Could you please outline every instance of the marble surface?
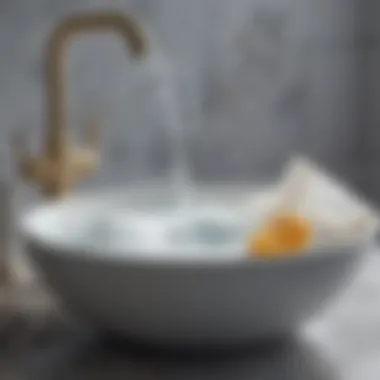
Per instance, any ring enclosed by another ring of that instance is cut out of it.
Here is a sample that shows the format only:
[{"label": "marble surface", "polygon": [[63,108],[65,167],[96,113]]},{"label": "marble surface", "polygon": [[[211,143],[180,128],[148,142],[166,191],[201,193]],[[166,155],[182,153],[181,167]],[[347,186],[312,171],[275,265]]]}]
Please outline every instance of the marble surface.
[{"label": "marble surface", "polygon": [[299,379],[324,380],[372,380],[380,378],[380,309],[378,301],[380,297],[380,256],[377,249],[371,254],[344,291],[323,314],[318,316],[296,336],[230,351],[210,350],[206,352],[192,351],[172,351],[145,347],[132,342],[101,338],[88,328],[78,325],[64,313],[44,287],[28,284],[0,292],[0,377],[5,380],[23,379],[119,379],[128,377],[145,380],[166,379],[246,379],[258,376],[264,380],[295,380]]},{"label": "marble surface", "polygon": [[[134,14],[147,28],[155,46],[160,46],[175,65],[181,112],[186,130],[194,176],[204,178],[257,179],[279,170],[284,160],[295,151],[304,151],[356,184],[359,188],[377,201],[380,193],[376,173],[379,162],[378,135],[379,108],[377,104],[378,94],[380,34],[376,17],[380,10],[376,1],[346,0],[191,0],[67,0],[8,0],[1,3],[0,22],[0,49],[4,52],[0,65],[0,101],[1,127],[0,152],[3,170],[10,152],[8,138],[11,132],[18,128],[28,133],[31,149],[39,149],[45,121],[44,80],[45,45],[50,31],[57,21],[73,12],[109,9],[116,9]],[[69,99],[70,126],[76,136],[93,112],[100,109],[106,131],[102,151],[105,165],[85,185],[118,182],[142,175],[162,174],[167,166],[167,139],[160,118],[151,108],[148,94],[143,89],[143,82],[131,60],[127,61],[117,37],[107,36],[83,37],[73,43],[67,60],[70,74]]]},{"label": "marble surface", "polygon": [[379,317],[380,309],[378,299],[380,295],[380,280],[378,275],[380,268],[380,256],[378,252],[374,252],[368,259],[345,292],[332,307],[328,309],[324,315],[314,321],[306,328],[308,336],[312,337],[317,342],[324,352],[328,352],[334,363],[340,368],[342,379],[348,380],[363,379],[369,380],[380,377],[380,330]]}]

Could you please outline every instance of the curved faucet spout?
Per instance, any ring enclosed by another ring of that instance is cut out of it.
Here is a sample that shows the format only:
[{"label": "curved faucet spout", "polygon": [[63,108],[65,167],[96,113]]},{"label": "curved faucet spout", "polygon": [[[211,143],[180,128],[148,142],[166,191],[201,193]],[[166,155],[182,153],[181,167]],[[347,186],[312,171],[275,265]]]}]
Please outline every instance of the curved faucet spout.
[{"label": "curved faucet spout", "polygon": [[69,146],[66,113],[66,86],[65,57],[68,44],[72,38],[85,32],[110,31],[116,32],[125,40],[126,44],[134,55],[140,58],[146,55],[148,51],[148,41],[143,31],[137,22],[129,16],[113,12],[106,13],[93,13],[73,16],[60,23],[54,30],[48,43],[46,77],[46,111],[45,154],[36,158],[22,153],[26,149],[18,149],[21,175],[26,179],[36,182],[41,188],[42,192],[45,196],[57,198],[65,194],[76,180],[93,170],[99,159],[99,155],[95,148],[98,136],[90,131],[86,147],[74,150]]},{"label": "curved faucet spout", "polygon": [[123,38],[133,54],[138,57],[144,56],[148,50],[148,46],[147,39],[141,27],[132,17],[119,13],[93,13],[73,16],[61,22],[55,29],[52,34],[48,45],[47,58],[47,119],[46,142],[45,148],[47,155],[53,158],[63,157],[65,148],[67,144],[66,115],[66,94],[65,90],[66,78],[65,73],[64,60],[68,43],[73,37],[86,32],[101,31],[112,31],[117,33]]}]

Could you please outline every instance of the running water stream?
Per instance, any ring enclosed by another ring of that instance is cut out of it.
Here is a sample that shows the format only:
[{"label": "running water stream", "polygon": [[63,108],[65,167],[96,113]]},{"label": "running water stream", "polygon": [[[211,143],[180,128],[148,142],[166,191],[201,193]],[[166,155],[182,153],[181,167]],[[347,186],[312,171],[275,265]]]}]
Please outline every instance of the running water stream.
[{"label": "running water stream", "polygon": [[191,174],[187,143],[188,130],[186,128],[181,116],[180,98],[178,88],[178,77],[175,65],[160,51],[156,49],[150,56],[143,67],[146,75],[148,75],[148,81],[152,83],[150,94],[148,94],[149,99],[153,100],[153,105],[159,109],[159,113],[163,119],[164,133],[169,140],[171,166],[170,175],[170,181],[176,201],[178,211],[184,212],[192,206],[192,190],[194,190],[194,183]]}]

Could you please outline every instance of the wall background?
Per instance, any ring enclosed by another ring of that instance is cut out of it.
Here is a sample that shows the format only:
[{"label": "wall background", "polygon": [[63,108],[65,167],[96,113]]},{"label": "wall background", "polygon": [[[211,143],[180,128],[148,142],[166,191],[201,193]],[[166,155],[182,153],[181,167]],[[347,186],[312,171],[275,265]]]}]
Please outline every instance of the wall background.
[{"label": "wall background", "polygon": [[[145,23],[154,38],[176,64],[179,99],[195,175],[199,178],[229,178],[234,179],[259,178],[276,173],[292,151],[304,151],[354,183],[369,196],[380,201],[380,184],[377,167],[380,157],[379,108],[376,104],[380,94],[379,4],[374,0],[192,0],[30,0],[3,0],[0,5],[0,121],[0,152],[5,171],[9,154],[9,133],[17,127],[28,132],[33,146],[37,148],[44,124],[43,71],[44,46],[50,29],[62,17],[76,11],[111,8],[132,12]],[[83,37],[72,44],[68,61],[70,74],[70,111],[73,133],[77,132],[94,110],[101,108],[106,131],[103,147],[104,163],[102,170],[94,176],[91,183],[118,182],[144,174],[161,173],[167,165],[167,140],[159,115],[153,112],[141,72],[131,61],[126,61],[122,45],[116,37],[107,35],[98,37]]]}]

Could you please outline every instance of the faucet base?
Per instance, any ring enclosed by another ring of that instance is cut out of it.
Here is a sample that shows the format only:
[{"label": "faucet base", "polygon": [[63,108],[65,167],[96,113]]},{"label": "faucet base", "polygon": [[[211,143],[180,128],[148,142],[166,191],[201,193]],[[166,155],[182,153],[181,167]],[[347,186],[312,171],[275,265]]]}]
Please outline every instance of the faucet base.
[{"label": "faucet base", "polygon": [[100,160],[98,154],[89,149],[75,148],[68,155],[59,160],[47,157],[27,157],[22,160],[20,164],[20,174],[25,180],[39,184],[43,195],[50,198],[57,198],[65,195],[77,180],[91,173],[99,164]]}]

